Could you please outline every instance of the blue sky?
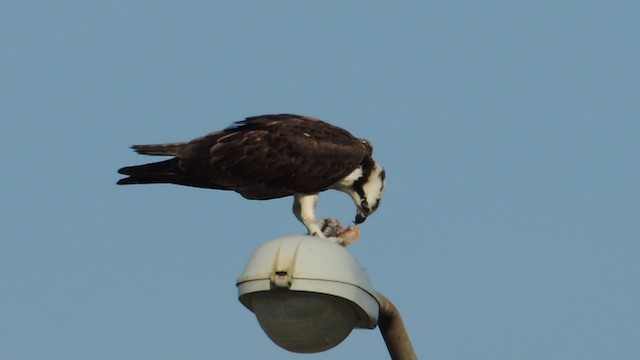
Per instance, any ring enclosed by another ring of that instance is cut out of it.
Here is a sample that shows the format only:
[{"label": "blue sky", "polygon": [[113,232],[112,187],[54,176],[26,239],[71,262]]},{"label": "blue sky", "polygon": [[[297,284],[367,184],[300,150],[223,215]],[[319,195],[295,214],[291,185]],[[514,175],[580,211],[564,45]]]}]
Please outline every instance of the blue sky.
[{"label": "blue sky", "polygon": [[[630,1],[552,1],[306,2],[32,1],[0,4],[0,149],[4,155],[0,191],[0,359],[388,359],[379,331],[357,330],[339,346],[327,352],[303,356],[282,351],[264,335],[253,315],[237,301],[235,281],[255,247],[271,239],[305,231],[291,213],[291,199],[252,203],[233,193],[165,185],[117,187],[117,168],[150,160],[132,153],[129,144],[186,141],[253,115],[288,112],[321,117],[375,143],[375,158],[387,168],[387,189],[382,207],[361,226],[362,238],[349,249],[367,270],[374,287],[399,306],[419,357],[433,359],[635,359],[640,355],[640,221],[640,140],[640,4]],[[349,221],[355,216],[352,201],[339,193],[321,195],[318,215]]]}]

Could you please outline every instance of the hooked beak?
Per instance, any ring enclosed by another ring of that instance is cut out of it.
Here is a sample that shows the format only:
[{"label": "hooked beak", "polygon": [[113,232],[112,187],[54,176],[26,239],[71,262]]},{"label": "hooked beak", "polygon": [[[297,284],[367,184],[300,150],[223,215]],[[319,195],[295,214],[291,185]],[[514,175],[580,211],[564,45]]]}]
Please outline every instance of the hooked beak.
[{"label": "hooked beak", "polygon": [[358,212],[355,219],[354,223],[356,224],[360,224],[364,222],[366,220],[367,216],[367,215],[361,212]]}]

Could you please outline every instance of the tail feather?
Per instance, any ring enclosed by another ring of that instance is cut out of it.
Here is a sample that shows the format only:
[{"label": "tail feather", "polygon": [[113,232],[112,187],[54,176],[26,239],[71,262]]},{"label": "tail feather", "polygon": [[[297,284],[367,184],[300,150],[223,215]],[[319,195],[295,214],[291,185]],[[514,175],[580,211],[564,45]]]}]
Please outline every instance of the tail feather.
[{"label": "tail feather", "polygon": [[118,170],[118,173],[129,176],[121,179],[116,183],[119,185],[142,184],[159,184],[166,183],[181,185],[204,188],[208,188],[228,190],[226,186],[220,186],[205,180],[189,174],[179,168],[177,157],[164,161],[135,166],[125,167]]},{"label": "tail feather", "polygon": [[134,145],[130,147],[140,154],[158,156],[175,156],[180,146],[184,145],[186,143],[171,143],[167,144],[161,144],[139,145]]},{"label": "tail feather", "polygon": [[124,167],[118,170],[118,173],[130,176],[126,178],[120,179],[117,184],[121,185],[128,184],[164,183],[169,182],[169,180],[177,175],[181,172],[177,165],[177,160],[175,158],[159,162],[127,167]]},{"label": "tail feather", "polygon": [[118,170],[118,173],[125,175],[135,176],[153,174],[172,174],[180,171],[176,158],[172,158],[164,161],[139,165],[134,166],[124,167]]}]

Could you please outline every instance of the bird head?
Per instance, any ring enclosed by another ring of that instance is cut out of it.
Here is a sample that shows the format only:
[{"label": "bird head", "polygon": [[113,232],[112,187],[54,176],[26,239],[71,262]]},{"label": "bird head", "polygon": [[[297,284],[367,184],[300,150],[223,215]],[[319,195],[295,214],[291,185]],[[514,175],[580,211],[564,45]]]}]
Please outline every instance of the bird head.
[{"label": "bird head", "polygon": [[369,172],[365,171],[361,177],[352,184],[351,195],[357,207],[357,213],[354,223],[359,224],[365,221],[367,217],[377,209],[382,199],[385,185],[385,169],[380,165],[375,163]]}]

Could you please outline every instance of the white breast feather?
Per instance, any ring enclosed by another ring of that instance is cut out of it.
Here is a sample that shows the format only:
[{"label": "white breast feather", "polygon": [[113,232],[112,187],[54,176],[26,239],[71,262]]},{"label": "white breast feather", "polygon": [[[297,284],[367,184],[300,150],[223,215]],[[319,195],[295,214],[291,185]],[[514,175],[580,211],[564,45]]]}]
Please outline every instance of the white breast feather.
[{"label": "white breast feather", "polygon": [[345,188],[349,187],[364,174],[361,167],[359,167],[354,170],[348,175],[337,183],[335,187],[340,188]]}]

